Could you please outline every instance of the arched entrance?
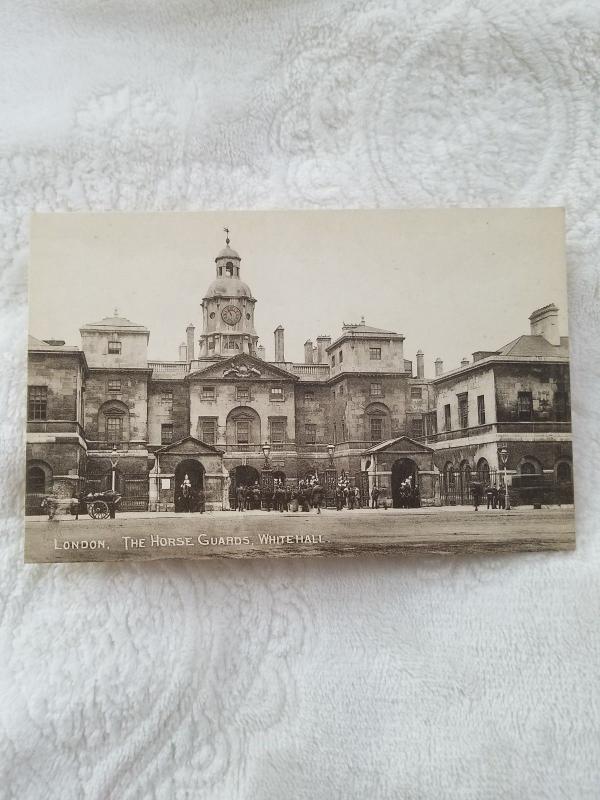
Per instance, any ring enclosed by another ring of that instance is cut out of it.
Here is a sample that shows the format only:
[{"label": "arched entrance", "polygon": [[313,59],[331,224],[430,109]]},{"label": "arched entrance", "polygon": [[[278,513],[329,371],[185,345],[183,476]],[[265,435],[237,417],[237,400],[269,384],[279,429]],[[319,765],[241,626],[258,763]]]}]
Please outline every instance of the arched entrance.
[{"label": "arched entrance", "polygon": [[229,474],[231,479],[229,492],[230,508],[236,509],[236,491],[239,486],[253,486],[256,482],[260,483],[260,474],[256,468],[246,465],[241,465],[232,469]]},{"label": "arched entrance", "polygon": [[[191,512],[199,510],[198,503],[198,493],[203,490],[204,474],[204,467],[200,462],[194,459],[185,459],[178,464],[175,470],[175,480],[174,503],[176,512]],[[185,480],[186,474],[192,489],[186,490],[183,484]]]},{"label": "arched entrance", "polygon": [[411,459],[407,458],[403,458],[395,461],[392,466],[392,472],[391,481],[393,508],[406,507],[407,502],[411,505],[416,505],[415,497],[413,492],[411,497],[407,499],[405,493],[401,492],[403,483],[409,478],[412,489],[418,488],[418,469],[417,464]]}]

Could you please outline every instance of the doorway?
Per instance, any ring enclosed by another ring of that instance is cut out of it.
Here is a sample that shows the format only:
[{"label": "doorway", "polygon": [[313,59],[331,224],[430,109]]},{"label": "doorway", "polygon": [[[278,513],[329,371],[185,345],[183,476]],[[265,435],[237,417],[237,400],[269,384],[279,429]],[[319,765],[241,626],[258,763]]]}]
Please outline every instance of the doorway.
[{"label": "doorway", "polygon": [[175,470],[175,478],[174,503],[176,512],[190,512],[198,510],[198,494],[203,488],[204,468],[200,462],[193,459],[185,459],[178,464]]},{"label": "doorway", "polygon": [[[392,474],[391,479],[393,508],[407,507],[407,502],[414,506],[414,490],[418,488],[418,469],[417,464],[411,459],[403,458],[395,461],[392,466]],[[408,499],[406,493],[403,489],[403,485],[410,477],[411,495]]]}]

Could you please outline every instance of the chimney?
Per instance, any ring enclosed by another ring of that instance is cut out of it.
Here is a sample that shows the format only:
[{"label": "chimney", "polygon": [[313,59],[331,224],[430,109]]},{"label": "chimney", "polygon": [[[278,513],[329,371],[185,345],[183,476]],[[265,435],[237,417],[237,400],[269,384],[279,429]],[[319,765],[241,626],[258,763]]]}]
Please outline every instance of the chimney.
[{"label": "chimney", "polygon": [[556,346],[560,345],[560,335],[558,327],[558,307],[553,303],[536,310],[532,312],[529,318],[531,335],[541,335],[552,345]]},{"label": "chimney", "polygon": [[331,344],[331,337],[322,335],[317,337],[317,363],[322,364],[327,363],[327,354],[326,350]]},{"label": "chimney", "polygon": [[274,330],[274,351],[275,355],[274,359],[276,363],[281,363],[285,362],[284,349],[284,328],[280,325]]},{"label": "chimney", "polygon": [[179,347],[179,360],[182,361],[187,362],[187,345],[183,342],[182,342]]},{"label": "chimney", "polygon": [[419,349],[416,354],[417,368],[417,378],[422,379],[424,378],[424,356],[423,351]]},{"label": "chimney", "polygon": [[191,322],[186,329],[187,339],[187,352],[188,360],[193,361],[195,357],[194,346],[194,341],[195,327]]},{"label": "chimney", "polygon": [[257,347],[257,357],[262,360],[264,361],[266,355],[265,348],[262,344]]},{"label": "chimney", "polygon": [[439,376],[443,374],[443,361],[439,356],[435,361],[435,377]]},{"label": "chimney", "polygon": [[307,340],[304,344],[304,358],[305,364],[313,364],[313,344],[312,340]]},{"label": "chimney", "polygon": [[463,368],[469,366],[469,362],[468,358],[464,357],[463,358],[461,361],[461,368]]}]

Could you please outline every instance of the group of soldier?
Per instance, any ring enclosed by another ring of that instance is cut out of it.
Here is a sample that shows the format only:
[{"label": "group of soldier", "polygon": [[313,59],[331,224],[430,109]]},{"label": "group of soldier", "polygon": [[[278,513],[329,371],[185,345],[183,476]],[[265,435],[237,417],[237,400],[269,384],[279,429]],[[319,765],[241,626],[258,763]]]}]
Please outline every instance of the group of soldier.
[{"label": "group of soldier", "polygon": [[325,494],[323,488],[317,479],[300,480],[297,489],[286,485],[282,479],[275,478],[273,488],[261,488],[257,480],[254,484],[241,485],[236,488],[236,510],[240,512],[264,508],[267,512],[273,510],[281,512],[292,510],[296,511],[309,512],[311,507],[316,509],[317,513],[321,512]]}]

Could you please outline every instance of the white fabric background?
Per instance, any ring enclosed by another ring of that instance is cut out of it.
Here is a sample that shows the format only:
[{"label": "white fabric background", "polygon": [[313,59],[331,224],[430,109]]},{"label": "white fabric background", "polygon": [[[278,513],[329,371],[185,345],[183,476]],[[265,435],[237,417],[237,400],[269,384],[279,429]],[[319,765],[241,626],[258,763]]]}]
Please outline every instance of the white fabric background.
[{"label": "white fabric background", "polygon": [[[0,794],[1,798],[257,798],[478,798],[597,798],[600,794],[599,608],[600,504],[598,488],[600,337],[598,249],[600,8],[596,0],[419,0],[335,2],[308,0],[171,0],[5,0],[0,7],[0,192],[3,258],[1,274],[1,485]],[[433,206],[440,205],[566,205],[568,218],[578,545],[576,553],[471,558],[41,566],[23,566],[21,510],[26,309],[27,215],[30,210],[144,210],[231,207]]]}]

